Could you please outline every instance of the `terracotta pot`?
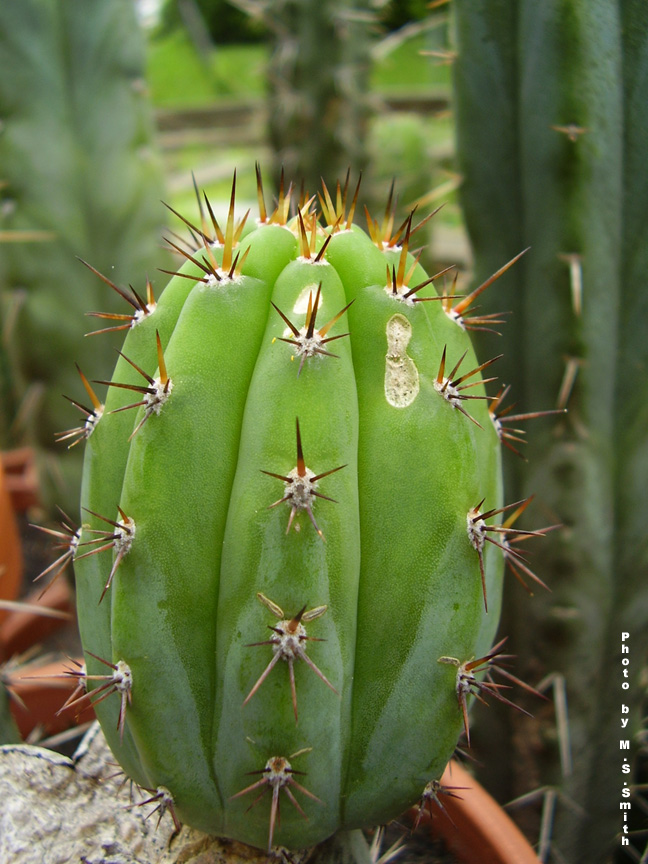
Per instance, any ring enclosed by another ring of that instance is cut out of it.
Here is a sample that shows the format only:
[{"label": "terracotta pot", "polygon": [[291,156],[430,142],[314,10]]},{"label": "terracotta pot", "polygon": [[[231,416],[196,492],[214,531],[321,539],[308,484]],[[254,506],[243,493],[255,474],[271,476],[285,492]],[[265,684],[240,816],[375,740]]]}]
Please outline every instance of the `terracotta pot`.
[{"label": "terracotta pot", "polygon": [[25,739],[37,728],[40,737],[48,737],[84,723],[94,721],[94,712],[86,699],[79,705],[58,712],[76,688],[76,679],[65,674],[67,670],[76,668],[73,660],[59,660],[40,665],[34,664],[12,677],[11,689],[17,698],[12,703],[12,713],[21,735]]},{"label": "terracotta pot", "polygon": [[[19,534],[14,514],[13,505],[3,466],[3,460],[0,460],[0,599],[7,600],[15,600],[19,595],[22,582],[23,568],[23,562]],[[0,623],[5,620],[8,614],[5,610],[0,609]]]},{"label": "terracotta pot", "polygon": [[427,823],[433,836],[443,838],[447,847],[462,864],[542,864],[526,838],[502,808],[462,766],[453,760],[445,771],[441,782],[444,787],[459,787],[454,794],[461,797],[442,796],[443,810],[434,806],[434,817],[425,814],[420,823]]},{"label": "terracotta pot", "polygon": [[45,640],[62,628],[69,625],[75,618],[74,601],[72,591],[65,577],[61,576],[43,593],[43,588],[39,587],[22,599],[15,609],[0,624],[0,660],[21,654],[37,646],[43,647]]},{"label": "terracotta pot", "polygon": [[[87,710],[80,712],[72,710],[56,715],[76,685],[74,678],[64,676],[65,669],[71,665],[70,661],[60,660],[39,665],[34,663],[24,669],[13,670],[8,667],[11,690],[16,697],[11,703],[11,710],[22,737],[25,738],[37,728],[41,737],[46,737],[68,729],[93,718],[92,712]],[[43,648],[45,640],[65,626],[73,626],[74,616],[72,592],[67,582],[61,578],[54,583],[43,597],[41,588],[22,600],[0,624],[0,660],[7,661]],[[44,615],[38,610],[47,608],[48,615]],[[58,613],[58,617],[52,617],[52,613]]]},{"label": "terracotta pot", "polygon": [[40,502],[35,455],[33,450],[30,446],[2,452],[2,464],[4,471],[6,486],[9,492],[15,512],[24,512],[32,507],[39,506]]}]

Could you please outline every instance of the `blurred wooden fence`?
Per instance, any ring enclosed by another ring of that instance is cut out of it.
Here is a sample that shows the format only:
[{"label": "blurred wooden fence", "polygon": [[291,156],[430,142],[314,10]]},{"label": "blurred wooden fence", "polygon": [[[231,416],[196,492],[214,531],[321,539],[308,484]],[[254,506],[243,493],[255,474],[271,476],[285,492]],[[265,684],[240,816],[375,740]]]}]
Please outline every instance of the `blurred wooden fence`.
[{"label": "blurred wooden fence", "polygon": [[[266,117],[266,107],[263,99],[217,103],[210,107],[175,110],[159,110],[156,115],[161,145],[167,149],[179,149],[193,142],[214,146],[261,146],[265,139]],[[377,108],[386,112],[412,112],[426,117],[448,110],[448,95],[442,92],[421,95],[401,95],[382,98]]]}]

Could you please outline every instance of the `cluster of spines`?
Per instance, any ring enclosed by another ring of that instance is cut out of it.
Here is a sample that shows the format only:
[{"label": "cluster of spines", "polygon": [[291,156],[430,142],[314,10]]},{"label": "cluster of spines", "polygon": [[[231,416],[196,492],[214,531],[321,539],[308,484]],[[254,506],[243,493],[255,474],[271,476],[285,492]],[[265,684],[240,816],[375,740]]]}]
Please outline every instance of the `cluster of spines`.
[{"label": "cluster of spines", "polygon": [[283,503],[288,503],[291,509],[286,532],[289,532],[296,514],[301,511],[305,511],[319,536],[324,540],[324,536],[313,515],[313,505],[315,497],[334,502],[335,500],[317,491],[317,484],[319,480],[342,469],[345,465],[339,466],[316,474],[306,466],[303,453],[299,423],[299,418],[296,419],[297,459],[296,467],[290,471],[287,476],[261,469],[262,473],[283,481],[285,485],[284,496],[268,506],[273,508]]},{"label": "cluster of spines", "polygon": [[288,337],[282,336],[275,338],[297,347],[293,355],[301,358],[298,371],[300,376],[306,360],[316,354],[336,357],[338,356],[321,347],[330,342],[348,336],[348,332],[327,337],[329,331],[348,309],[353,301],[349,303],[324,325],[316,329],[316,321],[321,295],[321,283],[320,281],[314,300],[311,292],[309,297],[305,323],[303,327],[299,328],[289,320],[287,316],[271,301],[273,307],[283,320],[293,335]]},{"label": "cluster of spines", "polygon": [[244,700],[244,707],[255,694],[280,659],[288,662],[292,702],[295,719],[298,723],[297,699],[294,672],[294,662],[300,658],[335,694],[339,695],[336,689],[306,653],[305,641],[324,641],[315,637],[308,636],[304,624],[322,616],[327,610],[327,605],[319,606],[307,611],[305,605],[291,619],[286,619],[282,608],[258,592],[257,599],[279,619],[279,624],[268,627],[275,634],[268,640],[252,643],[246,647],[271,646],[273,650],[273,657]]},{"label": "cluster of spines", "polygon": [[[89,674],[85,663],[69,657],[69,664],[62,672],[45,677],[59,678],[74,682],[74,689],[61,707],[57,712],[57,716],[70,708],[74,708],[78,711],[89,705],[94,707],[115,693],[119,694],[120,702],[117,724],[120,740],[123,740],[125,727],[127,706],[131,704],[132,676],[130,667],[122,660],[112,663],[87,650],[86,653],[112,671],[104,674]],[[99,682],[96,687],[90,689],[89,682]]]},{"label": "cluster of spines", "polygon": [[81,411],[85,418],[80,426],[68,429],[56,434],[55,439],[58,444],[69,440],[68,449],[90,437],[97,423],[103,415],[104,406],[100,401],[90,383],[77,364],[76,367],[93,408],[87,407],[70,397],[64,396],[67,400]]},{"label": "cluster of spines", "polygon": [[[521,257],[521,252],[465,298],[455,294],[456,279],[450,291],[430,297],[417,297],[418,292],[451,269],[447,268],[416,286],[408,287],[419,260],[408,266],[410,238],[428,219],[413,227],[413,213],[395,229],[393,188],[381,223],[366,213],[370,238],[381,249],[400,251],[397,265],[387,266],[386,292],[397,300],[411,304],[428,300],[439,300],[448,317],[464,329],[492,329],[490,325],[504,323],[501,315],[465,315],[478,296]],[[195,276],[179,271],[162,271],[209,285],[240,277],[246,256],[233,251],[239,243],[249,211],[238,223],[234,221],[235,177],[226,227],[221,230],[207,196],[202,201],[196,189],[202,225],[196,226],[171,208],[189,230],[191,241],[167,241],[172,249],[198,268]],[[481,513],[482,502],[467,512],[467,538],[477,553],[485,609],[487,605],[483,552],[486,541],[498,545],[515,576],[527,587],[520,573],[546,588],[512,544],[525,538],[544,535],[556,525],[530,532],[511,527],[528,504],[528,500]],[[491,378],[465,383],[495,362],[497,356],[459,376],[463,355],[446,377],[446,351],[444,347],[434,385],[437,393],[479,427],[462,403],[470,399],[488,400],[492,423],[502,444],[517,453],[511,442],[523,442],[523,431],[503,425],[558,412],[548,411],[514,415],[501,406],[509,390],[504,386],[495,397],[465,394],[466,389],[495,380]],[[349,202],[349,174],[343,186],[337,185],[335,201],[324,184],[319,200],[328,231],[320,246],[318,216],[312,206],[314,199],[303,193],[296,215],[296,230],[301,258],[315,265],[324,261],[327,246],[334,232],[351,229],[358,200],[359,182]],[[274,656],[247,695],[244,705],[255,695],[280,658],[287,662],[295,721],[298,717],[293,662],[302,659],[333,692],[337,691],[306,653],[305,642],[314,638],[307,635],[303,624],[325,613],[325,605],[307,611],[305,607],[288,620],[280,607],[260,594],[259,599],[279,620],[270,639],[250,645],[270,645]],[[54,572],[54,579],[70,560],[111,549],[115,557],[100,602],[110,587],[121,560],[128,553],[135,534],[135,522],[120,509],[118,522],[95,512],[91,514],[109,524],[111,530],[94,529],[95,538],[81,543],[81,532],[65,520],[60,531],[48,531],[62,541],[63,554],[37,578]],[[514,683],[522,684],[494,662],[503,659],[497,644],[485,657],[463,661],[442,656],[439,661],[457,666],[457,695],[468,743],[470,739],[466,699],[470,693],[482,700],[486,694],[517,707],[499,692],[503,686],[492,681],[491,670],[499,671]],[[115,664],[98,657],[113,673],[89,677],[82,666],[68,671],[78,686],[63,708],[74,706],[87,699],[96,703],[116,692],[120,694],[119,731],[122,736],[133,682],[122,660]],[[297,419],[297,466],[287,475],[263,471],[285,483],[285,494],[269,507],[285,503],[291,507],[287,532],[299,511],[306,511],[318,535],[324,539],[311,510],[314,497],[328,498],[315,490],[318,480],[346,466],[339,466],[316,475],[305,465]],[[322,287],[310,298],[305,323],[301,329],[273,304],[292,335],[277,338],[294,346],[301,373],[307,359],[316,355],[335,356],[321,346],[349,334],[326,335],[351,304],[317,330],[316,321]],[[144,407],[143,417],[133,431],[131,439],[153,414],[158,414],[171,391],[172,381],[167,372],[160,337],[156,332],[159,378],[153,378],[125,355],[121,355],[146,381],[140,385],[106,381],[92,382],[132,390],[143,398],[117,410]],[[279,793],[282,789],[301,814],[305,815],[290,789],[291,785],[314,800],[320,800],[295,781],[289,759],[273,756],[259,772],[263,777],[231,797],[237,798],[257,789],[272,789],[269,841],[270,849],[279,812]],[[86,264],[135,309],[133,315],[90,314],[120,322],[105,330],[131,328],[156,310],[151,284],[147,283],[146,302],[131,288],[129,293]],[[73,445],[90,436],[104,409],[83,373],[78,370],[93,407],[89,409],[70,399],[87,417],[83,425],[60,434],[58,441],[72,440]],[[266,209],[260,172],[257,166],[260,224],[288,225],[292,186],[285,193],[283,177],[276,209],[269,215]],[[454,794],[434,780],[426,785],[421,801],[421,809],[443,793]],[[178,824],[167,789],[164,795],[156,791],[150,802],[159,801],[160,816],[170,805],[176,828]],[[487,525],[486,519],[514,510],[502,525]],[[219,264],[212,250],[218,244],[224,250]],[[88,680],[101,680],[105,683],[89,692]],[[82,546],[96,547],[80,553]],[[482,681],[476,675],[486,673]]]},{"label": "cluster of spines", "polygon": [[259,779],[233,795],[230,800],[236,799],[260,789],[260,793],[247,810],[250,810],[271,788],[272,792],[269,827],[269,835],[268,852],[271,851],[275,827],[280,815],[280,794],[282,790],[291,803],[304,819],[308,817],[294,795],[293,788],[317,803],[324,804],[321,800],[295,779],[295,775],[302,775],[306,772],[295,770],[290,762],[301,754],[309,752],[309,748],[305,748],[288,757],[278,756],[270,757],[263,768],[248,773],[255,775],[261,775]]},{"label": "cluster of spines", "polygon": [[382,250],[394,250],[400,247],[407,232],[411,236],[422,227],[440,211],[440,206],[421,220],[416,226],[412,227],[413,217],[415,210],[403,221],[399,227],[395,227],[397,204],[394,194],[394,181],[392,181],[382,220],[373,219],[367,207],[364,207],[368,233],[375,246]]},{"label": "cluster of spines", "polygon": [[127,290],[119,286],[83,259],[78,259],[129,304],[134,310],[132,314],[126,314],[99,312],[87,312],[88,316],[121,322],[112,326],[93,331],[86,335],[98,335],[108,332],[131,329],[155,311],[156,303],[152,283],[148,279],[146,286],[146,301],[142,298],[132,286]]},{"label": "cluster of spines", "polygon": [[506,637],[499,642],[484,656],[463,661],[453,657],[443,656],[438,659],[438,663],[456,667],[456,692],[464,723],[464,731],[468,745],[470,746],[470,727],[468,715],[468,697],[472,695],[485,704],[485,696],[489,695],[523,713],[528,714],[525,710],[504,696],[501,691],[511,686],[493,681],[492,673],[496,672],[509,681],[519,686],[538,697],[544,698],[539,692],[508,672],[503,661],[512,659],[512,655],[505,655],[500,650],[507,641]]}]

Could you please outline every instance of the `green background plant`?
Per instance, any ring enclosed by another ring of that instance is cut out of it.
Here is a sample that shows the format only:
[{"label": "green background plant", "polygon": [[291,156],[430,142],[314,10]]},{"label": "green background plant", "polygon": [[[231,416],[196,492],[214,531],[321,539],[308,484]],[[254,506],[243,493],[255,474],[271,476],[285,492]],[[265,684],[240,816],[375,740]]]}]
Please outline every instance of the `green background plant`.
[{"label": "green background plant", "polygon": [[106,373],[113,364],[115,342],[79,338],[95,327],[85,316],[86,310],[127,312],[129,307],[76,259],[81,256],[117,284],[132,280],[135,289],[144,293],[146,275],[153,277],[161,224],[160,201],[162,185],[161,164],[153,146],[152,121],[143,74],[144,64],[143,42],[131,0],[99,0],[90,4],[74,0],[9,0],[0,7],[0,167],[1,176],[0,227],[6,238],[10,232],[42,232],[43,242],[0,242],[0,268],[4,358],[3,383],[4,447],[21,442],[37,443],[41,454],[43,493],[51,505],[50,486],[57,487],[56,502],[69,507],[79,487],[80,455],[53,444],[53,434],[75,425],[62,394],[88,402],[73,363]]},{"label": "green background plant", "polygon": [[[556,787],[568,802],[557,808],[553,839],[557,851],[572,862],[608,861],[623,823],[618,811],[623,780],[618,738],[629,738],[637,750],[642,717],[642,671],[648,650],[648,554],[645,525],[645,490],[648,479],[648,387],[646,343],[648,250],[644,156],[648,142],[648,7],[632,0],[552,0],[548,2],[457,2],[455,83],[458,156],[463,177],[462,200],[475,257],[476,280],[489,272],[492,264],[529,246],[531,251],[484,301],[485,310],[512,310],[504,338],[503,380],[512,385],[512,398],[529,411],[566,404],[570,412],[565,420],[537,420],[528,450],[531,473],[511,472],[509,487],[521,496],[534,489],[537,508],[565,527],[539,543],[534,559],[548,579],[552,593],[540,592],[531,600],[511,593],[505,619],[528,674],[565,676],[572,766],[562,763],[550,716],[545,725],[509,717],[485,731],[491,745],[514,750],[506,771],[488,772],[503,799],[529,789],[529,781]],[[622,691],[621,632],[630,632],[630,688]],[[621,731],[621,703],[630,706],[628,730]]]}]

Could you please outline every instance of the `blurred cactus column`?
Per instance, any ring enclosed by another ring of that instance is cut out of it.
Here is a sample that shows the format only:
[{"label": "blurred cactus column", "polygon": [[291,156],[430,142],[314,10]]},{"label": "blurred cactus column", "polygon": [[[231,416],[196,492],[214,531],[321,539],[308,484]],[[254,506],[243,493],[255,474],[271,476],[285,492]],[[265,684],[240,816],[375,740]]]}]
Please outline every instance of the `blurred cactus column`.
[{"label": "blurred cactus column", "polygon": [[[508,647],[528,662],[526,673],[534,682],[555,671],[566,677],[572,760],[561,765],[556,739],[535,721],[515,719],[509,733],[511,793],[529,790],[529,783],[555,785],[585,811],[560,805],[552,840],[565,861],[589,863],[606,860],[622,832],[621,789],[633,776],[621,773],[629,753],[620,749],[620,739],[628,739],[636,750],[641,720],[641,672],[648,650],[648,550],[645,525],[648,470],[648,182],[644,163],[648,144],[648,3],[634,0],[455,0],[457,50],[455,85],[458,146],[466,221],[474,249],[477,285],[498,264],[530,245],[530,252],[484,298],[484,311],[513,310],[503,340],[502,380],[511,383],[516,412],[568,406],[567,418],[536,420],[527,453],[533,469],[526,484],[508,493],[521,497],[536,489],[535,511],[565,526],[536,543],[533,567],[548,582],[552,592],[537,591],[531,601],[519,590],[506,612],[516,641]],[[622,666],[622,633],[629,633],[630,665]]]},{"label": "blurred cactus column", "polygon": [[344,177],[349,166],[355,175],[367,165],[367,137],[371,106],[369,87],[372,43],[378,32],[376,11],[383,3],[370,0],[271,0],[263,4],[263,19],[270,30],[273,49],[268,71],[269,137],[275,156],[275,172],[277,176],[283,165],[289,178],[299,182],[303,179],[305,188],[313,193],[320,187],[322,177],[330,189],[334,189],[337,180]]},{"label": "blurred cactus column", "polygon": [[133,312],[121,298],[76,259],[80,256],[118,285],[127,279],[146,297],[146,275],[153,277],[159,264],[156,247],[160,239],[162,175],[160,162],[153,148],[153,124],[144,81],[144,45],[132,0],[4,0],[0,5],[0,286],[3,346],[1,447],[29,442],[39,447],[45,489],[57,484],[56,500],[69,507],[78,497],[81,453],[53,443],[54,433],[80,424],[84,416],[62,398],[62,393],[87,405],[88,398],[74,364],[76,360],[88,378],[107,378],[115,364],[115,340],[80,337],[86,332],[111,324],[84,317],[85,310]]}]

